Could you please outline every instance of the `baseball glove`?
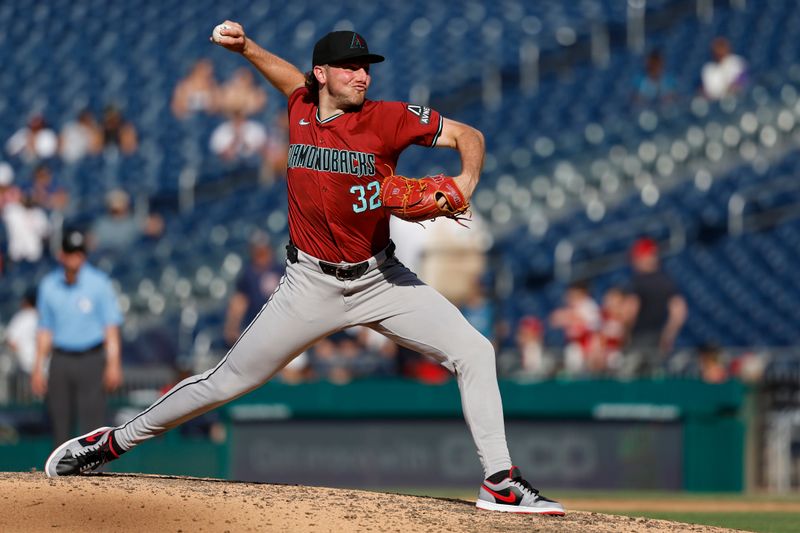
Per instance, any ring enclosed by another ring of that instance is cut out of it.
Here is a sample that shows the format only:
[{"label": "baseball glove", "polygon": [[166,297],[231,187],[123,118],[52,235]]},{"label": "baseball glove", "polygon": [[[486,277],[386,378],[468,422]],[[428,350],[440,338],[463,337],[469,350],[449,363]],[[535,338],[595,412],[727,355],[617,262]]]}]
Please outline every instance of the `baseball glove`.
[{"label": "baseball glove", "polygon": [[[418,222],[434,219],[441,216],[447,217],[457,221],[469,219],[463,215],[471,206],[452,178],[443,175],[429,176],[417,179],[412,179],[402,176],[392,174],[384,178],[381,188],[381,199],[383,207],[387,209],[394,215],[407,221]],[[444,199],[444,204],[440,206],[440,199]]]}]

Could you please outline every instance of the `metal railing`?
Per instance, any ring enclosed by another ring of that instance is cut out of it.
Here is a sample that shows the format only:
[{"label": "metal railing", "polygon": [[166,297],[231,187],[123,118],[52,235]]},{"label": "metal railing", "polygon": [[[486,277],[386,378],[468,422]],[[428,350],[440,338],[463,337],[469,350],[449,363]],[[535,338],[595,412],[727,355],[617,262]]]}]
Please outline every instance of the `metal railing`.
[{"label": "metal railing", "polygon": [[622,243],[629,244],[642,235],[652,235],[667,232],[666,238],[657,238],[661,253],[670,255],[682,251],[686,244],[686,229],[679,215],[673,212],[643,217],[614,223],[597,230],[587,231],[559,241],[554,252],[555,278],[563,282],[590,278],[626,264],[628,254],[626,245],[623,251],[617,251],[589,258],[580,262],[573,261],[576,253],[602,240],[614,240]]},{"label": "metal railing", "polygon": [[768,199],[773,200],[789,192],[795,192],[800,193],[800,182],[794,176],[788,176],[775,181],[754,186],[735,193],[730,198],[728,204],[728,233],[732,236],[738,236],[749,231],[756,231],[774,226],[780,223],[800,216],[800,202],[792,201],[785,204],[748,214],[744,213],[748,206],[761,200]]}]

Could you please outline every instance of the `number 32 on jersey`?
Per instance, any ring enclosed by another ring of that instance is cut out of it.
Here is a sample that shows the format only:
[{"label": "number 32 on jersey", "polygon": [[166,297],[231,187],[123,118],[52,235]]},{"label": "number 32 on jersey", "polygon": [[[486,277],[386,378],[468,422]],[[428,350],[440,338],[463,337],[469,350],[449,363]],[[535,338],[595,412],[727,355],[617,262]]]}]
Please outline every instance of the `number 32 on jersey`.
[{"label": "number 32 on jersey", "polygon": [[380,192],[380,185],[379,181],[372,181],[365,186],[361,185],[355,185],[350,188],[350,193],[355,194],[357,203],[352,204],[353,210],[356,213],[360,213],[369,210],[373,210],[381,207]]}]

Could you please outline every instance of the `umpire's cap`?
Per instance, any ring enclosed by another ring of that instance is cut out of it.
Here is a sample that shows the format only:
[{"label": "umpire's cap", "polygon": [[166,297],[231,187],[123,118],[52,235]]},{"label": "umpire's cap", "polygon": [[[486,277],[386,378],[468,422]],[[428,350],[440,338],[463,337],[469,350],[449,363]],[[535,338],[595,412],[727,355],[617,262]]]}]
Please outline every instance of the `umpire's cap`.
[{"label": "umpire's cap", "polygon": [[357,60],[369,63],[376,63],[384,61],[384,56],[370,53],[365,39],[357,33],[352,31],[335,31],[329,33],[320,39],[315,45],[312,60],[314,66],[340,63]]},{"label": "umpire's cap", "polygon": [[65,253],[70,253],[79,252],[86,253],[86,237],[81,231],[73,229],[64,232],[62,243],[62,251]]}]

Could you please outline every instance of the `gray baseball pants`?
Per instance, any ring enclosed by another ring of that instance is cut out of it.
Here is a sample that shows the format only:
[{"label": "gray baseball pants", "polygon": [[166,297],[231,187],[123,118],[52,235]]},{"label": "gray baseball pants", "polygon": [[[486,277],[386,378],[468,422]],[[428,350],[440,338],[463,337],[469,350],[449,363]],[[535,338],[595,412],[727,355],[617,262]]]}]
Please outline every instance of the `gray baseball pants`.
[{"label": "gray baseball pants", "polygon": [[495,356],[492,344],[471,326],[457,308],[393,257],[387,259],[385,250],[369,260],[369,270],[356,280],[341,280],[322,271],[318,259],[299,251],[297,263],[288,262],[286,273],[277,289],[228,353],[214,368],[180,382],[151,406],[115,431],[115,442],[125,450],[243,395],[267,382],[290,361],[318,340],[336,331],[356,325],[365,325],[387,336],[398,343],[434,358],[457,376],[464,415],[475,442],[486,476],[511,467],[505,436],[502,404],[496,377]]}]

